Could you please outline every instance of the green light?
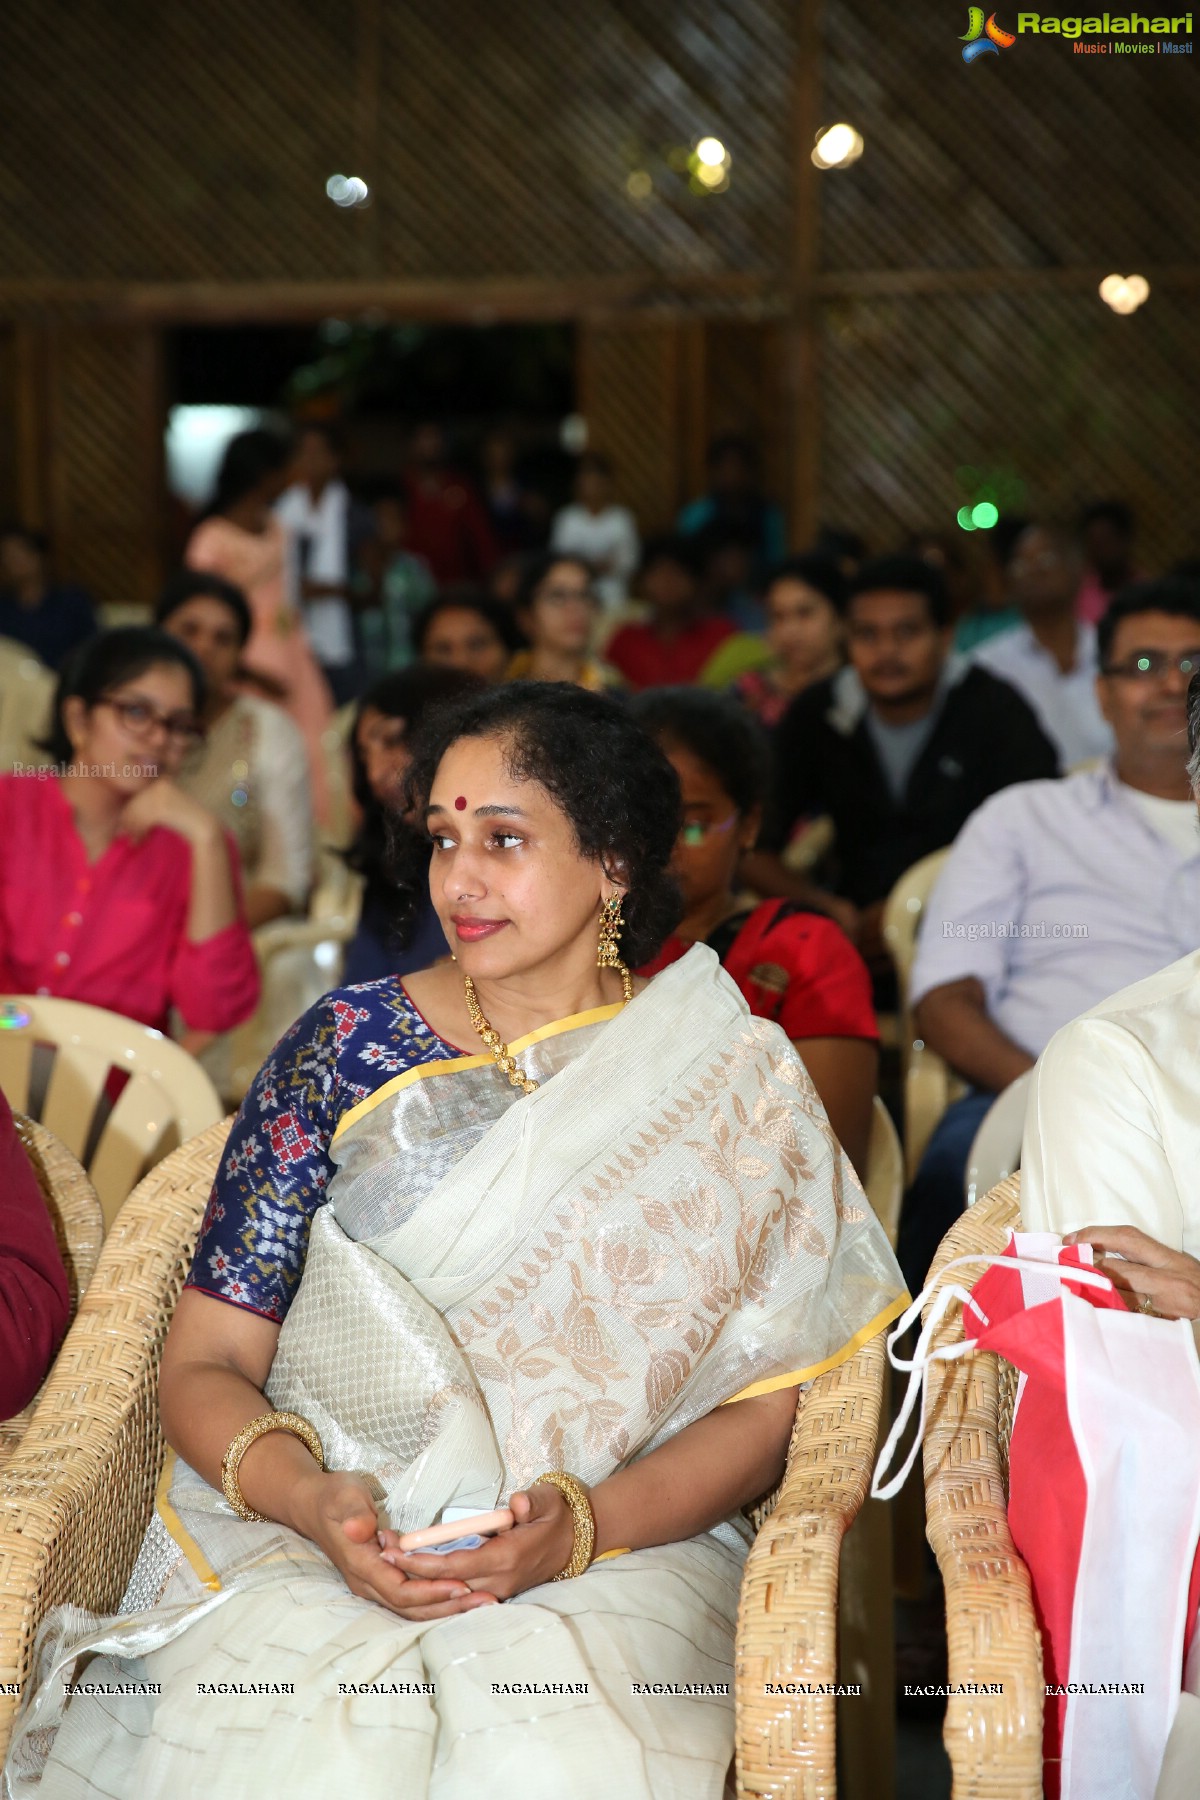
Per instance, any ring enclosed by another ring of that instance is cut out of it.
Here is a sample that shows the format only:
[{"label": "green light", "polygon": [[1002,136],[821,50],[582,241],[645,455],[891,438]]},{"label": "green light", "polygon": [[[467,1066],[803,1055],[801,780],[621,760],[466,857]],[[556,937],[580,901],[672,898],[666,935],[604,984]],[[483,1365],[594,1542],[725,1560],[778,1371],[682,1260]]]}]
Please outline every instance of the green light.
[{"label": "green light", "polygon": [[965,505],[957,510],[957,524],[965,531],[970,531],[977,529],[972,516],[972,509]]},{"label": "green light", "polygon": [[974,527],[981,529],[990,529],[998,523],[999,513],[997,506],[990,501],[984,501],[975,505],[971,510],[971,516]]}]

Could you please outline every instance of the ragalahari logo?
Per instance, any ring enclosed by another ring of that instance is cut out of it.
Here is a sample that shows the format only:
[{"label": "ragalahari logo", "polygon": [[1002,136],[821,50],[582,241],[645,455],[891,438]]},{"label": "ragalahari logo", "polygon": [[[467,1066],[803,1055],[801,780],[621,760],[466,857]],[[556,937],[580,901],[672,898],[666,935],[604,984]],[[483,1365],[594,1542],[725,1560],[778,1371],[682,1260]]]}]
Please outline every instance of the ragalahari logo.
[{"label": "ragalahari logo", "polygon": [[962,52],[963,60],[968,64],[985,54],[998,54],[1000,49],[1007,49],[1015,43],[1015,35],[998,26],[994,12],[986,17],[981,6],[970,6],[968,10],[969,28],[961,40],[964,46]]}]

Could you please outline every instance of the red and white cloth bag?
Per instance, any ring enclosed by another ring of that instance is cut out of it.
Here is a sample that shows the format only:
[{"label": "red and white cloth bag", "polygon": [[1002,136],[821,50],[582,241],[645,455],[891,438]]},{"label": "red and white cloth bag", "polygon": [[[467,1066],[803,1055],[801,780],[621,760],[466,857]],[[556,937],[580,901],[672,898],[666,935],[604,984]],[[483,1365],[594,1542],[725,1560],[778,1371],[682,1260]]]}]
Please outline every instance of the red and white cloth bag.
[{"label": "red and white cloth bag", "polygon": [[[1015,1546],[1029,1568],[1042,1643],[1047,1694],[1044,1721],[1044,1781],[1047,1800],[1154,1800],[1164,1751],[1185,1685],[1197,1692],[1200,1659],[1195,1630],[1200,1587],[1200,1366],[1189,1322],[1158,1320],[1127,1309],[1108,1278],[1092,1267],[1090,1246],[1065,1246],[1053,1234],[1013,1234],[1003,1257],[956,1259],[897,1323],[888,1339],[893,1366],[910,1371],[909,1391],[878,1463],[871,1493],[885,1499],[898,1491],[919,1448],[925,1421],[924,1373],[929,1362],[984,1350],[997,1351],[1021,1371],[1009,1455],[1009,1523]],[[884,1478],[920,1392],[921,1424],[905,1466],[890,1482]],[[931,1352],[936,1326],[957,1300],[963,1304],[964,1340]],[[895,1341],[914,1323],[931,1292],[936,1301],[910,1362],[894,1355]],[[946,1275],[988,1264],[969,1292]]]}]

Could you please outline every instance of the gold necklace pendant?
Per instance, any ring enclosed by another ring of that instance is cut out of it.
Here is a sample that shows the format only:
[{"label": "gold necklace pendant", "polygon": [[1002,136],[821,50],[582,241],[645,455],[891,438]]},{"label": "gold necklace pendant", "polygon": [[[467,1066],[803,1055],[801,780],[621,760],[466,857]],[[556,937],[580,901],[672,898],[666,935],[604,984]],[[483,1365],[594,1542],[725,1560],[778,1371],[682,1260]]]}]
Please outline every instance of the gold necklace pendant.
[{"label": "gold necklace pendant", "polygon": [[[464,975],[464,997],[472,1026],[490,1052],[496,1065],[514,1087],[518,1087],[527,1095],[537,1090],[539,1084],[521,1071],[506,1044],[488,1021],[479,1004],[473,980],[469,975]],[[617,964],[622,978],[623,1004],[627,1004],[634,998],[632,977],[628,967],[623,964]]]}]

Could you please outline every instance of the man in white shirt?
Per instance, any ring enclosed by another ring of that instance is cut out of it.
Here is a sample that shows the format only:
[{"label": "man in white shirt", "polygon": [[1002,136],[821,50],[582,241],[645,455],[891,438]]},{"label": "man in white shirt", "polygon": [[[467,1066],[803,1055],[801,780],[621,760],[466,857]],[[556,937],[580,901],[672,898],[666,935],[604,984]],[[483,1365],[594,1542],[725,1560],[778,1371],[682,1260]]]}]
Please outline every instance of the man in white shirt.
[{"label": "man in white shirt", "polygon": [[[1126,1265],[1108,1271],[1166,1316],[1200,1317],[1200,1007],[1200,950],[1194,949],[1165,969],[1116,993],[1056,1032],[1037,1062],[1028,1104],[1022,1158],[1021,1216],[1027,1229],[1084,1234],[1087,1241],[1122,1253]],[[1194,802],[1200,802],[1200,673],[1188,689],[1188,775]]]},{"label": "man in white shirt", "polygon": [[1037,525],[1028,527],[1016,541],[1008,571],[1012,597],[1023,616],[1023,623],[984,641],[971,654],[970,660],[1014,686],[1026,700],[1058,751],[1064,770],[1111,752],[1113,735],[1098,702],[1095,678],[1098,670],[1097,630],[1075,616],[1081,569],[1077,548],[1066,533]]},{"label": "man in white shirt", "polygon": [[641,553],[638,528],[632,511],[613,502],[613,469],[608,457],[591,451],[580,458],[575,485],[575,503],[558,511],[552,525],[551,548],[581,556],[595,572],[595,590],[607,612],[612,612],[626,604],[629,581],[639,563]]},{"label": "man in white shirt", "polygon": [[963,1173],[972,1137],[997,1092],[1030,1068],[1055,1031],[1117,988],[1162,969],[1200,941],[1200,843],[1185,765],[1186,694],[1189,677],[1200,665],[1200,586],[1174,577],[1128,589],[1113,604],[1099,630],[1103,668],[1096,689],[1117,741],[1113,764],[1056,782],[1029,782],[995,795],[973,814],[956,841],[923,920],[911,989],[917,1031],[970,1085],[970,1092],[948,1109],[935,1132],[907,1200],[901,1235],[901,1260],[908,1280],[922,1280],[934,1249],[962,1206]]},{"label": "man in white shirt", "polygon": [[356,549],[371,529],[340,476],[340,448],[332,428],[320,423],[306,423],[298,433],[292,468],[293,481],[276,502],[275,511],[289,533],[289,575],[302,608],[309,638],[339,706],[356,697],[364,681],[350,598]]}]

